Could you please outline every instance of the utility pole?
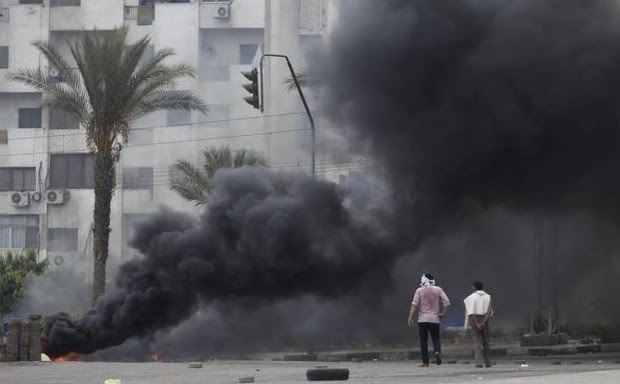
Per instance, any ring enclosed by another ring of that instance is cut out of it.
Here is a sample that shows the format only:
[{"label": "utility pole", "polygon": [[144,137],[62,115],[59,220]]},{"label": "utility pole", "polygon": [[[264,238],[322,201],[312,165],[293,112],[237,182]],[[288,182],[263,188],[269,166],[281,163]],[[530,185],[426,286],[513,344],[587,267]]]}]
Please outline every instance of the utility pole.
[{"label": "utility pole", "polygon": [[[261,113],[264,113],[264,96],[263,73],[263,61],[265,57],[284,58],[286,61],[291,74],[309,119],[311,127],[311,173],[314,178],[315,176],[316,154],[316,142],[315,123],[302,90],[295,72],[288,56],[279,54],[263,54],[260,59],[259,70],[254,69],[250,72],[241,72],[245,77],[253,83],[242,85],[246,90],[252,94],[252,96],[244,98],[245,101],[256,109],[260,109]],[[260,82],[258,77],[258,75],[260,76]]]},{"label": "utility pole", "polygon": [[537,219],[537,234],[538,248],[536,254],[535,271],[537,294],[537,307],[533,327],[536,332],[543,332],[549,334],[557,333],[558,327],[557,281],[557,270],[558,266],[557,261],[558,223],[556,219],[550,219],[540,215]]}]

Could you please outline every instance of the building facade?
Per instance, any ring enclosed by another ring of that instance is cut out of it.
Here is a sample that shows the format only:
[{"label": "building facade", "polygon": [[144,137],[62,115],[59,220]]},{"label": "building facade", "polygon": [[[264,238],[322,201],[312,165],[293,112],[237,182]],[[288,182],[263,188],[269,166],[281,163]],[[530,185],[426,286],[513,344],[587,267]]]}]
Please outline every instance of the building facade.
[{"label": "building facade", "polygon": [[[78,40],[82,33],[96,30],[102,32],[126,25],[132,42],[148,34],[152,44],[147,51],[149,55],[162,48],[173,48],[177,54],[174,58],[197,68],[197,77],[180,81],[176,88],[194,91],[205,100],[209,108],[208,115],[173,110],[154,113],[131,123],[130,136],[117,166],[117,189],[112,202],[112,231],[110,241],[110,266],[132,257],[134,252],[128,245],[134,222],[163,204],[174,208],[195,211],[194,207],[169,189],[170,181],[179,174],[174,165],[181,158],[200,165],[204,147],[227,145],[234,149],[247,148],[262,152],[274,169],[306,172],[310,170],[311,141],[308,120],[296,92],[285,92],[284,81],[289,75],[285,62],[271,59],[265,61],[265,113],[261,114],[242,100],[248,95],[241,85],[247,81],[240,72],[250,70],[261,53],[288,54],[297,69],[304,69],[308,53],[325,36],[333,7],[330,0],[198,0],[176,1],[120,0],[0,0],[0,251],[32,247],[55,268],[74,268],[90,278],[92,263],[93,160],[86,147],[84,130],[67,113],[44,106],[45,95],[22,84],[6,80],[6,75],[21,68],[38,68],[53,71],[30,42],[45,41],[69,59],[68,43]],[[343,178],[348,172],[348,155],[335,160],[318,153],[317,173],[320,177]],[[332,135],[316,115],[318,143]]]}]

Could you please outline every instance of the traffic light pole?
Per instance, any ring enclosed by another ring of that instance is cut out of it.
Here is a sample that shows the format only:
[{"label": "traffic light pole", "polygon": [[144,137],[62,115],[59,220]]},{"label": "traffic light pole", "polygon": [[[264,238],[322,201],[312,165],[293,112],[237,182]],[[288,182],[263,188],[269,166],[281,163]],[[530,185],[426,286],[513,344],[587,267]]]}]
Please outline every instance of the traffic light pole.
[{"label": "traffic light pole", "polygon": [[261,112],[264,112],[264,100],[263,77],[263,58],[268,57],[285,58],[287,63],[295,84],[309,119],[311,127],[312,150],[311,157],[311,173],[314,178],[315,174],[316,143],[315,132],[315,124],[304,95],[299,83],[295,72],[288,56],[276,54],[263,54],[260,59],[260,98]]}]

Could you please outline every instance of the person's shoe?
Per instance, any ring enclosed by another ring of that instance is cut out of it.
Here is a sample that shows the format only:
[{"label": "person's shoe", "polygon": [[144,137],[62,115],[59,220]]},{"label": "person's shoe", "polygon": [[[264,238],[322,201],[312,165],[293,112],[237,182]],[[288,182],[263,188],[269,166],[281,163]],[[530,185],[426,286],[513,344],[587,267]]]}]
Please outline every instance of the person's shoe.
[{"label": "person's shoe", "polygon": [[475,365],[475,368],[483,368],[483,365],[479,364],[480,365]]},{"label": "person's shoe", "polygon": [[436,365],[441,365],[442,363],[441,355],[440,352],[435,352],[435,361]]},{"label": "person's shoe", "polygon": [[419,367],[429,367],[429,364],[427,363],[422,363],[424,364],[420,364]]}]

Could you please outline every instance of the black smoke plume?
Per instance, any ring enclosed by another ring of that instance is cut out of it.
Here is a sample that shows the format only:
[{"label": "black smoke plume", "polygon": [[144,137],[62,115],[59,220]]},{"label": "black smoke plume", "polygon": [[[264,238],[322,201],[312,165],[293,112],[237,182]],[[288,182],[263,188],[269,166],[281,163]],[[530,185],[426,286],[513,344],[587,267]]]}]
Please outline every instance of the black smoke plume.
[{"label": "black smoke plume", "polygon": [[428,1],[424,0],[389,0],[385,1],[356,1],[341,11],[342,18],[331,42],[325,74],[333,112],[355,127],[362,137],[371,139],[377,154],[409,198],[417,217],[431,220],[461,212],[470,205],[498,205],[530,209],[590,209],[614,215],[618,211],[620,143],[619,115],[620,9],[618,2],[611,0]]},{"label": "black smoke plume", "polygon": [[396,255],[378,224],[358,221],[344,208],[342,197],[333,184],[314,180],[305,176],[274,175],[266,169],[246,168],[240,170],[219,172],[215,179],[215,192],[204,214],[197,221],[190,216],[165,210],[147,220],[138,228],[133,245],[144,257],[122,265],[113,290],[101,298],[95,308],[77,321],[62,313],[46,318],[44,332],[48,338],[47,353],[54,356],[70,352],[87,353],[119,344],[132,337],[143,337],[173,326],[190,317],[201,303],[223,301],[257,306],[277,300],[309,295],[325,298],[339,297],[359,287],[362,282],[376,291],[389,287],[391,265]]},{"label": "black smoke plume", "polygon": [[[451,291],[465,296],[473,279],[485,280],[503,308],[499,313],[514,311],[526,316],[525,308],[536,306],[536,260],[541,242],[551,242],[542,257],[556,253],[551,271],[543,272],[545,282],[552,279],[568,308],[593,308],[599,319],[619,319],[617,306],[603,305],[618,287],[617,241],[608,228],[618,230],[620,185],[620,3],[614,0],[461,0],[457,1],[403,0],[367,1],[344,1],[324,58],[315,66],[330,114],[353,128],[356,138],[370,142],[378,163],[384,167],[395,189],[400,236],[414,246],[421,245],[418,266],[429,266]],[[540,222],[548,222],[556,234],[541,240]]]},{"label": "black smoke plume", "polygon": [[[394,186],[395,226],[355,220],[331,185],[306,179],[286,179],[263,172],[224,173],[218,177],[217,196],[199,221],[171,212],[162,212],[140,228],[134,245],[145,255],[121,268],[116,290],[105,296],[91,313],[76,322],[61,314],[46,320],[50,354],[89,352],[173,326],[189,316],[203,301],[261,304],[308,295],[333,298],[383,286],[395,258],[394,246],[408,245],[417,257],[399,259],[392,273],[398,290],[384,301],[385,310],[369,311],[362,316],[377,334],[387,329],[403,329],[402,337],[408,337],[402,319],[416,280],[423,270],[433,272],[456,304],[467,294],[471,280],[483,280],[496,299],[496,321],[524,316],[536,301],[535,265],[541,236],[539,217],[556,223],[554,246],[546,247],[557,254],[557,267],[552,276],[561,294],[560,304],[600,319],[619,319],[611,294],[618,289],[617,239],[620,197],[620,6],[617,0],[341,0],[337,24],[315,69],[329,115],[352,128],[356,139],[369,142],[386,179]],[[459,325],[463,318],[456,305],[448,320]],[[248,331],[222,327],[230,334],[249,335]],[[314,330],[329,332],[327,326],[308,324]],[[331,328],[347,332],[347,321]],[[271,317],[262,314],[260,324],[269,324]],[[360,312],[351,311],[350,319],[358,321]],[[393,242],[387,231],[398,233]],[[249,324],[238,317],[235,325]]]}]

